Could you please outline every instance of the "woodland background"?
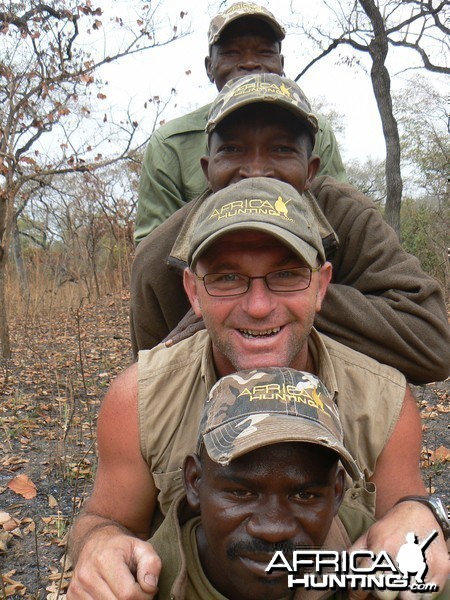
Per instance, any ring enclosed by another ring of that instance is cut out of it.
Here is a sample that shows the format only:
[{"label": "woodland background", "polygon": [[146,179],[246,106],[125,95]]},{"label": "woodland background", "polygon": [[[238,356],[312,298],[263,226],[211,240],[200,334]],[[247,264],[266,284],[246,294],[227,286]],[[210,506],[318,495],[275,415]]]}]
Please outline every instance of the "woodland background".
[{"label": "woodland background", "polygon": [[[140,167],[148,135],[165,119],[177,90],[149,97],[143,107],[147,118],[136,120],[131,111],[101,108],[108,99],[108,83],[101,77],[104,66],[145,54],[151,62],[152,53],[189,36],[196,24],[188,20],[189,9],[173,12],[171,2],[131,1],[128,17],[118,10],[119,2],[53,0],[48,2],[0,2],[0,397],[0,598],[63,598],[71,568],[63,559],[67,528],[89,490],[96,467],[94,437],[98,406],[111,379],[132,361],[128,333],[129,280],[134,251],[133,230]],[[321,2],[328,15],[320,27],[309,24],[292,1],[289,26],[312,44],[298,68],[300,86],[303,75],[332,53],[350,69],[361,69],[361,54],[368,55],[367,77],[371,79],[386,142],[386,160],[349,161],[346,167],[350,180],[375,201],[407,249],[419,258],[425,271],[440,281],[448,297],[449,275],[449,102],[443,84],[449,73],[449,1],[334,1]],[[450,501],[448,408],[449,382],[442,382],[415,389],[424,420],[423,469],[428,485]],[[399,74],[389,70],[386,56],[401,49],[412,57],[401,73],[406,83],[393,94],[389,82]],[[312,99],[317,109],[329,118],[339,140],[345,140],[345,117],[319,97]],[[103,44],[89,43],[104,31]],[[214,11],[232,3],[215,1]],[[351,49],[343,58],[339,48]]]}]

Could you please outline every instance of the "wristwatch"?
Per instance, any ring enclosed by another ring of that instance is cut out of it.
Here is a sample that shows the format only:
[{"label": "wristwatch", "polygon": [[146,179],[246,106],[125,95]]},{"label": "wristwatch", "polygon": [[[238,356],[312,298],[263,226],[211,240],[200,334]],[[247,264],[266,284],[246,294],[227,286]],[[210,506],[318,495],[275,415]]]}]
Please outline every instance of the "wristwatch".
[{"label": "wristwatch", "polygon": [[437,496],[429,496],[411,495],[400,498],[396,503],[397,504],[407,501],[414,501],[419,502],[427,506],[432,512],[439,524],[443,532],[444,540],[448,540],[450,536],[450,519],[444,504],[441,498]]}]

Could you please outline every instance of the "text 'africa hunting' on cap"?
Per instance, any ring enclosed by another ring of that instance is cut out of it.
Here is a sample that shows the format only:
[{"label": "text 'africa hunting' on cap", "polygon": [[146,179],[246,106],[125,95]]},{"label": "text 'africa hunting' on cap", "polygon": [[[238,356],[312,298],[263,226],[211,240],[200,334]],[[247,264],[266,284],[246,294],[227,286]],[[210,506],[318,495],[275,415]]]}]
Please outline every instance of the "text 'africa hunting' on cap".
[{"label": "text 'africa hunting' on cap", "polygon": [[303,442],[322,446],[336,452],[353,480],[358,480],[362,475],[359,468],[343,443],[343,431],[337,407],[325,385],[313,374],[282,367],[267,368],[241,371],[224,377],[212,388],[204,407],[200,425],[197,452],[204,446],[210,458],[220,464],[227,464],[232,460],[261,447],[284,442]]},{"label": "text 'africa hunting' on cap", "polygon": [[188,257],[188,263],[192,268],[200,256],[220,237],[231,232],[245,229],[262,231],[271,235],[283,242],[309,267],[315,268],[318,260],[322,265],[326,259],[317,217],[318,206],[312,196],[299,194],[290,184],[270,178],[252,177],[228,186],[204,199],[199,209],[197,218],[193,228]]},{"label": "text 'africa hunting' on cap", "polygon": [[317,117],[313,114],[311,106],[306,96],[296,83],[284,77],[274,74],[265,73],[263,74],[252,74],[233,79],[227,82],[211,105],[206,126],[206,131],[209,136],[221,121],[237,110],[245,106],[258,103],[270,103],[285,109],[290,112],[308,128],[314,140],[318,127]]}]

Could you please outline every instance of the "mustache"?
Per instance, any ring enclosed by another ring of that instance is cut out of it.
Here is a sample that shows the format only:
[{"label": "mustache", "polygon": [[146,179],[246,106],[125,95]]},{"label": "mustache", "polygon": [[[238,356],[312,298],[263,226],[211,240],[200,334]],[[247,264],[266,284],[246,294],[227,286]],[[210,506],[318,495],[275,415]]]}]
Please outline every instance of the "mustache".
[{"label": "mustache", "polygon": [[254,538],[256,539],[240,541],[231,544],[227,549],[227,554],[228,558],[233,559],[237,558],[242,553],[249,553],[251,554],[256,553],[273,554],[276,552],[282,552],[285,554],[292,554],[297,546],[291,541],[287,540],[287,541],[272,543],[264,541],[265,540]]}]

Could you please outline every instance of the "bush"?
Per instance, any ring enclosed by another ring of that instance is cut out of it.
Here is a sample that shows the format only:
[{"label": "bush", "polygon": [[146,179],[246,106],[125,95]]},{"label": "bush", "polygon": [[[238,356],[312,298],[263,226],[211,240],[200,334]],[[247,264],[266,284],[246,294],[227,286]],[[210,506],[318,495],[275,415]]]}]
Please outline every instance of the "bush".
[{"label": "bush", "polygon": [[401,233],[402,245],[406,251],[416,256],[420,261],[425,272],[439,280],[443,286],[448,299],[449,271],[448,246],[447,233],[449,229],[450,215],[447,207],[443,209],[432,207],[424,201],[405,200],[402,205],[401,218]]}]

